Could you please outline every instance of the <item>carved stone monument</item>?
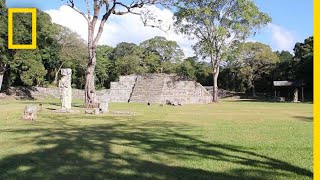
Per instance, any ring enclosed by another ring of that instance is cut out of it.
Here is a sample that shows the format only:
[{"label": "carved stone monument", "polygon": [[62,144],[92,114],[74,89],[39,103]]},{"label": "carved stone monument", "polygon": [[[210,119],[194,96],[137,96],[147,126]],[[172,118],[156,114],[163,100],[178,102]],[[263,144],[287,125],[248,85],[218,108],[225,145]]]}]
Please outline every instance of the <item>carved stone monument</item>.
[{"label": "carved stone monument", "polygon": [[298,101],[299,97],[299,92],[298,88],[295,88],[293,98],[293,102],[299,102],[299,99]]},{"label": "carved stone monument", "polygon": [[72,95],[71,78],[72,70],[68,68],[66,69],[61,69],[61,73],[62,77],[60,81],[59,82],[59,88],[61,104],[61,111],[64,112],[69,112],[71,111]]},{"label": "carved stone monument", "polygon": [[109,101],[108,97],[104,97],[100,99],[99,108],[99,109],[102,114],[110,112],[109,111]]}]

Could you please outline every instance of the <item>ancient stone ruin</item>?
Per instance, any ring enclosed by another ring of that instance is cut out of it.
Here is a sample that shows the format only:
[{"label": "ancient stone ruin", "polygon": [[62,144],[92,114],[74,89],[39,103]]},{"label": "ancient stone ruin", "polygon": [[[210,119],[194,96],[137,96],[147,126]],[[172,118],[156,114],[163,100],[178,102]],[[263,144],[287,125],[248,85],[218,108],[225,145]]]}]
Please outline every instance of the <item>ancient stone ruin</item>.
[{"label": "ancient stone ruin", "polygon": [[108,113],[109,111],[109,101],[104,99],[100,101],[99,104],[98,108],[99,108],[100,113],[105,114],[103,113]]},{"label": "ancient stone ruin", "polygon": [[35,121],[37,118],[37,107],[33,105],[27,105],[24,110],[23,117],[24,120],[28,120]]},{"label": "ancient stone ruin", "polygon": [[67,112],[71,111],[72,95],[71,78],[72,70],[68,68],[66,69],[61,69],[61,73],[62,77],[60,81],[59,82],[59,88],[61,104],[61,112]]},{"label": "ancient stone ruin", "polygon": [[97,108],[99,113],[93,113],[96,114],[104,114],[109,112],[109,98],[106,94],[102,94],[104,95],[97,96],[97,105],[96,109]]},{"label": "ancient stone ruin", "polygon": [[110,90],[109,97],[110,102],[138,102],[168,104],[168,103],[177,104],[204,104],[212,102],[212,95],[200,84],[194,81],[188,81],[176,75],[172,74],[168,75],[168,74],[159,73],[157,74],[134,75],[124,76],[120,76],[119,82],[112,82]]}]

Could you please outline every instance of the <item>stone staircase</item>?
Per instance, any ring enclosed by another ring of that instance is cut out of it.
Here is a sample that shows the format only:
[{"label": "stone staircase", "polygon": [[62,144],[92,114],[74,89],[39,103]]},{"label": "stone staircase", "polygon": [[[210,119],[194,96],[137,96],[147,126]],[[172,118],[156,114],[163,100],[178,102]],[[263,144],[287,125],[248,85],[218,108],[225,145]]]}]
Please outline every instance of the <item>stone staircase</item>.
[{"label": "stone staircase", "polygon": [[146,74],[137,77],[137,80],[130,98],[129,102],[143,102],[158,103],[162,103],[163,101],[162,96],[162,92],[164,85],[164,81],[167,75],[163,74]]},{"label": "stone staircase", "polygon": [[108,95],[111,102],[128,102],[157,103],[176,102],[186,104],[201,104],[210,103],[212,100],[212,95],[200,84],[194,81],[187,81],[176,75],[172,74],[165,74],[159,73],[157,74],[131,75],[129,76],[120,76],[119,82],[112,82],[110,92]]}]

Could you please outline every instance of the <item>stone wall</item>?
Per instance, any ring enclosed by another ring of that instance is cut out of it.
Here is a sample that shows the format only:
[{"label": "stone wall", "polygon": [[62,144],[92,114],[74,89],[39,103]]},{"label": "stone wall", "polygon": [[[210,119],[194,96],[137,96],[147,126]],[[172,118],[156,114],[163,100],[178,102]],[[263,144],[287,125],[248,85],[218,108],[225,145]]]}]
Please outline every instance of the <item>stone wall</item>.
[{"label": "stone wall", "polygon": [[110,102],[128,102],[130,98],[133,88],[136,82],[137,76],[135,75],[131,75],[129,76],[120,76],[119,81],[117,82],[111,82],[111,84],[110,93],[108,94]]},{"label": "stone wall", "polygon": [[[219,88],[218,91],[218,98],[223,98],[228,97],[233,95],[234,94],[229,91],[222,89]],[[205,89],[211,94],[213,94],[213,86],[204,86]]]},{"label": "stone wall", "polygon": [[194,81],[177,81],[171,77],[169,75],[165,80],[165,84],[163,90],[162,97],[164,101],[177,102],[191,104],[203,104],[212,102],[212,97],[211,95],[201,84]]},{"label": "stone wall", "polygon": [[[186,104],[201,104],[210,103],[212,100],[212,95],[200,84],[194,81],[186,81],[178,76],[158,73],[160,74],[131,75],[129,76],[120,76],[119,81],[111,83],[111,88],[105,90],[97,91],[97,100],[107,99],[111,102],[135,102],[166,103],[167,101]],[[25,87],[12,87],[6,93],[20,99],[31,99],[54,98],[60,98],[59,88],[51,88],[33,87],[29,88]],[[84,99],[84,90],[72,89],[72,99]],[[5,98],[1,96],[0,98]]]},{"label": "stone wall", "polygon": [[[60,88],[52,88],[34,87],[10,87],[7,91],[6,89],[6,94],[12,97],[13,96],[14,96],[18,99],[34,99],[53,98],[60,98],[59,89]],[[72,98],[75,99],[84,99],[84,91],[82,90],[76,89],[72,89]],[[106,94],[108,94],[109,90],[100,90],[102,91],[97,91],[97,95],[100,96]]]}]

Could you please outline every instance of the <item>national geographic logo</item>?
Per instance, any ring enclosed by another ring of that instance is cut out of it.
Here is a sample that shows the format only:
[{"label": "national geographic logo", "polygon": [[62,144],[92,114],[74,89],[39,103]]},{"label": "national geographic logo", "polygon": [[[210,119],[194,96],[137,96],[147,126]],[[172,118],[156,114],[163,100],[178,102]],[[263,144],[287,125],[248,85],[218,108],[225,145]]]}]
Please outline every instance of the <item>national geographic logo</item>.
[{"label": "national geographic logo", "polygon": [[[36,49],[37,45],[36,39],[37,41],[36,34],[36,26],[37,22],[36,15],[37,13],[36,8],[8,8],[8,49]],[[13,14],[15,14],[16,13],[31,13],[32,15],[32,43],[30,44],[13,44]]]}]

